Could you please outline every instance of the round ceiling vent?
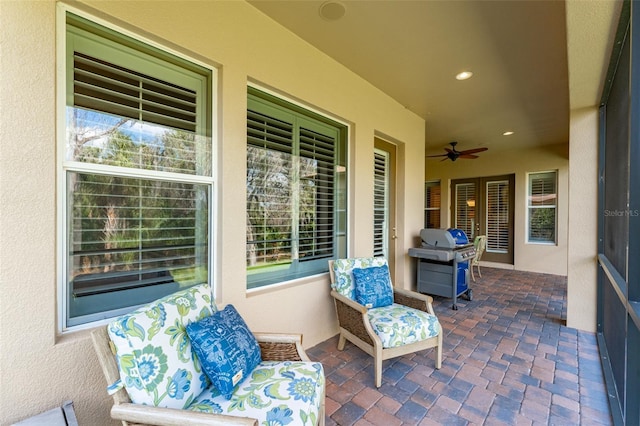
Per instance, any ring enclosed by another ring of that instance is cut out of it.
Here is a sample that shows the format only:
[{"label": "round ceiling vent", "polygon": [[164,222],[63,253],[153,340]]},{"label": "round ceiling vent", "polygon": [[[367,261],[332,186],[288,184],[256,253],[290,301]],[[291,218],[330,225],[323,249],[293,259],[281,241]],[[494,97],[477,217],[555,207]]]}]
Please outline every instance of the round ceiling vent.
[{"label": "round ceiling vent", "polygon": [[330,0],[322,4],[319,9],[319,13],[322,18],[326,20],[333,21],[337,20],[343,17],[346,12],[346,8],[344,4],[338,1]]}]

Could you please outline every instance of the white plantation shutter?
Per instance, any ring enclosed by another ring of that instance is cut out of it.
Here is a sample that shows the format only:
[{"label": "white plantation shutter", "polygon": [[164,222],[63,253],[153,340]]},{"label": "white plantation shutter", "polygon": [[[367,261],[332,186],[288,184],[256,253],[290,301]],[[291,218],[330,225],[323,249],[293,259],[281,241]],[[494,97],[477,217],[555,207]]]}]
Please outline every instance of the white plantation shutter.
[{"label": "white plantation shutter", "polygon": [[79,52],[74,52],[74,105],[96,111],[101,111],[120,116],[194,132],[196,128],[196,92],[192,90],[119,66]]},{"label": "white plantation shutter", "polygon": [[[299,227],[299,249],[298,256],[301,261],[306,261],[314,259],[325,259],[333,255],[334,220],[334,173],[335,151],[337,143],[334,137],[329,136],[301,127],[300,132],[299,152],[300,160],[300,212],[298,221]],[[316,211],[314,216],[307,214],[312,211]]]},{"label": "white plantation shutter", "polygon": [[247,110],[247,119],[247,265],[252,266],[263,263],[275,258],[289,260],[292,256],[292,223],[291,202],[294,173],[292,157],[293,149],[293,123],[251,110]]},{"label": "white plantation shutter", "polygon": [[463,230],[470,240],[474,237],[475,233],[476,201],[476,187],[474,183],[462,183],[455,186],[456,201],[455,222],[454,228]]},{"label": "white plantation shutter", "polygon": [[125,290],[172,283],[178,278],[184,282],[196,282],[200,273],[193,265],[206,265],[206,229],[199,218],[208,216],[207,204],[198,202],[199,197],[206,199],[208,190],[207,185],[199,185],[73,172],[69,172],[69,181],[74,183],[74,189],[70,194],[73,215],[70,226],[73,237],[69,261],[69,273],[72,278],[72,295],[79,303],[72,302],[79,312],[90,313],[91,307],[84,311],[81,297],[110,293]]},{"label": "white plantation shutter", "polygon": [[381,256],[386,257],[388,253],[388,241],[389,203],[388,199],[389,189],[389,153],[379,150],[375,150],[374,155],[374,233],[373,238],[374,256]]},{"label": "white plantation shutter", "polygon": [[249,145],[258,147],[291,155],[293,152],[293,127],[292,120],[286,120],[272,117],[253,110],[247,110],[247,140]]},{"label": "white plantation shutter", "polygon": [[336,193],[340,191],[336,183],[336,169],[342,144],[339,139],[341,129],[304,113],[301,109],[250,87],[248,99],[247,122],[247,211],[246,244],[247,286],[253,288],[327,271],[327,259],[335,257],[337,246],[337,222],[344,219],[336,210]]},{"label": "white plantation shutter", "polygon": [[543,173],[531,174],[530,177],[529,206],[556,206],[556,180],[555,173]]},{"label": "white plantation shutter", "polygon": [[487,252],[506,253],[509,249],[509,221],[510,217],[509,206],[509,182],[506,180],[502,181],[491,181],[486,183],[486,220],[487,248]]}]

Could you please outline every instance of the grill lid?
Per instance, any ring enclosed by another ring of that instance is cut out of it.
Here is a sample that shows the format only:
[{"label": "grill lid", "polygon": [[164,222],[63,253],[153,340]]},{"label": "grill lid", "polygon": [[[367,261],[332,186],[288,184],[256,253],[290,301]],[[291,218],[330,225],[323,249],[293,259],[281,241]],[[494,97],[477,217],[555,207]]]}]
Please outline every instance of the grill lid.
[{"label": "grill lid", "polygon": [[450,228],[447,231],[450,233],[455,241],[456,245],[462,245],[470,243],[464,231],[460,229]]},{"label": "grill lid", "polygon": [[453,250],[465,245],[470,244],[466,235],[462,230],[453,228],[445,229],[425,228],[420,231],[420,235],[422,240],[422,247],[436,249],[444,249]]}]

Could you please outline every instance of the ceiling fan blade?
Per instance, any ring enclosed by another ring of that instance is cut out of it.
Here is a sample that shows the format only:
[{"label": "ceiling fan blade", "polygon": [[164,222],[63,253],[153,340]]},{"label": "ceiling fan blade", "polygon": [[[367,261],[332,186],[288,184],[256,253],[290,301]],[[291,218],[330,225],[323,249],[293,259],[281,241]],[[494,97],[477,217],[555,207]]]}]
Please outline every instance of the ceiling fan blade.
[{"label": "ceiling fan blade", "polygon": [[448,159],[455,162],[457,158],[461,158],[472,159],[479,158],[478,156],[473,154],[489,150],[485,147],[459,151],[455,149],[457,142],[450,142],[451,148],[446,147],[443,149],[447,152],[445,154],[433,155],[426,156],[431,158],[436,157],[446,157],[440,161],[445,161]]},{"label": "ceiling fan blade", "polygon": [[469,149],[470,150],[459,151],[460,154],[475,154],[473,153],[483,152],[488,150],[488,148],[484,147],[483,148]]}]

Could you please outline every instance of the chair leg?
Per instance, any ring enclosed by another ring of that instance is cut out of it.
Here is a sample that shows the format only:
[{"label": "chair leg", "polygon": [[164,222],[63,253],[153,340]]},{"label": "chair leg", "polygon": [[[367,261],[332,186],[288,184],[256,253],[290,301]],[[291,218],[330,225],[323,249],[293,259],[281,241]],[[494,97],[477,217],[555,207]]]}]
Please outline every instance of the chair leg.
[{"label": "chair leg", "polygon": [[477,281],[475,279],[473,266],[475,265],[471,264],[471,273],[473,282]]},{"label": "chair leg", "polygon": [[344,350],[345,344],[346,344],[346,340],[345,336],[341,333],[339,335],[339,339],[337,347],[338,350],[340,351]]},{"label": "chair leg", "polygon": [[443,331],[440,327],[440,332],[438,336],[438,342],[436,350],[436,369],[440,369],[442,365],[442,355],[443,339],[442,335]]},{"label": "chair leg", "polygon": [[382,383],[382,374],[383,354],[383,350],[382,346],[374,343],[373,352],[372,354],[374,359],[374,363],[375,373],[374,375],[376,388],[380,387]]},{"label": "chair leg", "polygon": [[318,426],[325,426],[326,422],[325,418],[326,414],[326,409],[325,404],[326,396],[324,391],[322,396],[323,400],[320,407],[319,414],[318,422]]},{"label": "chair leg", "polygon": [[478,270],[479,277],[482,278],[480,267],[479,263],[477,266]]},{"label": "chair leg", "polygon": [[376,388],[378,388],[381,386],[382,378],[382,356],[376,356],[374,360],[375,368],[375,380]]}]

